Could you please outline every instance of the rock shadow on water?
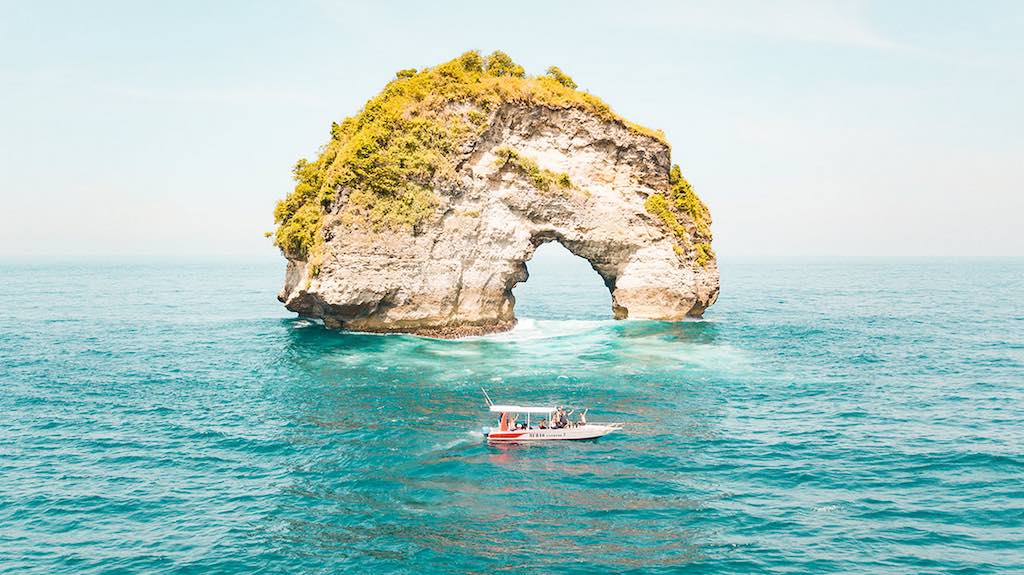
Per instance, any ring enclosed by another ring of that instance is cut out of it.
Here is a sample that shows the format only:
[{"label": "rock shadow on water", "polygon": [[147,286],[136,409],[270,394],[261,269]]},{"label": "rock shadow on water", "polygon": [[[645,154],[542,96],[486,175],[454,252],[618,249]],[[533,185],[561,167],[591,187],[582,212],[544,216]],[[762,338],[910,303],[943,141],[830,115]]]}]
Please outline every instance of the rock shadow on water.
[{"label": "rock shadow on water", "polygon": [[715,322],[701,321],[668,322],[660,321],[636,320],[618,322],[614,324],[613,331],[617,332],[618,336],[626,339],[635,338],[657,338],[691,344],[711,345],[716,343],[721,335],[722,327]]},{"label": "rock shadow on water", "polygon": [[292,355],[299,357],[307,357],[329,352],[347,351],[374,352],[386,349],[389,345],[388,337],[402,337],[401,335],[389,336],[378,334],[355,332],[327,329],[321,321],[302,318],[290,318],[280,322],[287,331],[288,342],[287,351]]}]

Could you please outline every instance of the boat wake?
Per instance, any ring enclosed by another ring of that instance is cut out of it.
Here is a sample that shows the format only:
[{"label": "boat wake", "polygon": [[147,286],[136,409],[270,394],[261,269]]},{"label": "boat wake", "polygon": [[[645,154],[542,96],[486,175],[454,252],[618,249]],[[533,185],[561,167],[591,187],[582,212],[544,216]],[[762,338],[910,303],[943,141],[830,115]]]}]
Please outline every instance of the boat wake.
[{"label": "boat wake", "polygon": [[445,443],[438,443],[433,446],[431,451],[447,451],[466,444],[473,444],[480,443],[484,438],[483,433],[479,430],[470,430],[450,441]]}]

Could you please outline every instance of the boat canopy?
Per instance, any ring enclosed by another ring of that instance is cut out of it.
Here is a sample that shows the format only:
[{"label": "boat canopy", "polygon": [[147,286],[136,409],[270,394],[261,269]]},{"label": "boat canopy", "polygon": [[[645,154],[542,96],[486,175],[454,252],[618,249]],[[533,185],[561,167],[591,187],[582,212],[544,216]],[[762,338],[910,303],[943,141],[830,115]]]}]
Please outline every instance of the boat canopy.
[{"label": "boat canopy", "polygon": [[542,414],[548,414],[557,411],[555,407],[520,406],[514,405],[499,405],[495,404],[490,406],[490,412],[497,412],[521,413]]}]

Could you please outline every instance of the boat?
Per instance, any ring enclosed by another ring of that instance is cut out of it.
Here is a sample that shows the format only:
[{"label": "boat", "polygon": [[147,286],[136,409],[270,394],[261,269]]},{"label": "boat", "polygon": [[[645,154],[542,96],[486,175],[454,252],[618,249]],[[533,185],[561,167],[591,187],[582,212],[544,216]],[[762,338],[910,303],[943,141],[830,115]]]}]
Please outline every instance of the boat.
[{"label": "boat", "polygon": [[[566,440],[589,440],[599,438],[622,428],[623,423],[571,423],[564,427],[542,427],[534,424],[532,416],[543,416],[534,419],[550,422],[557,408],[544,406],[526,406],[489,404],[490,412],[499,414],[499,424],[497,428],[484,427],[483,432],[488,444],[530,443],[543,441]],[[513,424],[518,415],[526,415],[526,421]]]}]

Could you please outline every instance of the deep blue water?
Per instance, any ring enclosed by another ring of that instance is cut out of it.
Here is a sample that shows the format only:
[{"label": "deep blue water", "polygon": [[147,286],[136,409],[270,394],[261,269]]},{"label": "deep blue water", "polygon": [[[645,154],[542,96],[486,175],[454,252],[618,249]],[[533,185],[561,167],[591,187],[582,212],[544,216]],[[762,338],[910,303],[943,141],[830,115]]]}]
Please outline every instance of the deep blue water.
[{"label": "deep blue water", "polygon": [[[284,273],[282,262],[271,260],[5,262],[0,270],[0,573],[244,573],[433,572],[942,573],[1024,573],[1024,260],[778,260],[722,262],[722,296],[703,322],[613,322],[596,273],[568,265],[535,265],[533,279],[518,290],[521,326],[508,334],[459,341],[335,333],[286,313],[273,298]],[[497,400],[591,406],[590,419],[628,421],[625,432],[594,442],[498,449],[482,444],[479,428],[491,420],[482,410],[481,385]]]}]

